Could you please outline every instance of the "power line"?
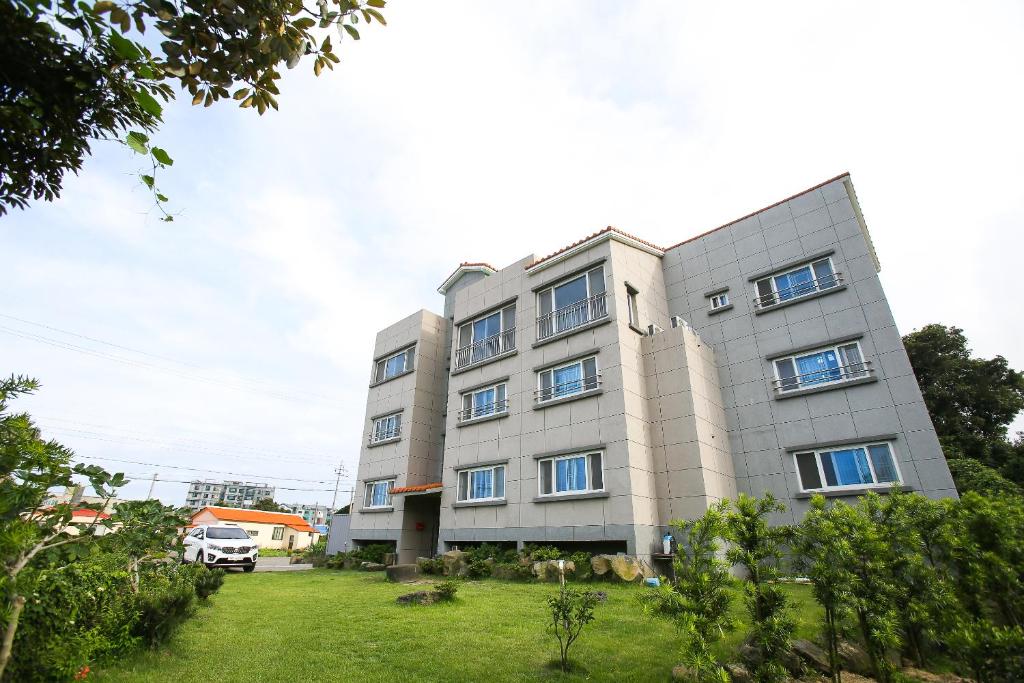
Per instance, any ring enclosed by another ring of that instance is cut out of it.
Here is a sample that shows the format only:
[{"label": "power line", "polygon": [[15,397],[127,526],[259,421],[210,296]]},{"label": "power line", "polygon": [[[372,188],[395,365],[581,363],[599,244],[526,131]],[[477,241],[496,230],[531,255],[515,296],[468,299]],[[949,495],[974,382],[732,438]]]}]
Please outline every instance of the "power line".
[{"label": "power line", "polygon": [[[230,450],[245,451],[273,456],[277,460],[282,455],[295,455],[301,457],[318,458],[325,455],[324,453],[300,450],[284,450],[259,448],[243,445],[237,445],[235,441],[221,444],[209,441],[180,437],[172,437],[176,441],[197,444],[202,447],[225,447]],[[126,435],[133,437],[139,437],[163,440],[162,435],[97,423],[80,421],[66,418],[61,418],[43,415],[36,413],[35,417],[44,424],[53,421],[79,426],[99,428],[98,433],[110,432],[111,433],[122,432]],[[85,430],[91,432],[94,430]]]},{"label": "power line", "polygon": [[255,480],[291,481],[307,483],[330,484],[334,480],[312,480],[296,478],[248,474],[226,471],[165,464],[144,461],[114,458],[107,456],[82,456],[75,459],[83,459],[115,462],[125,464],[143,465],[151,467],[192,471],[223,475]]},{"label": "power line", "polygon": [[[129,366],[144,368],[166,373],[179,378],[220,386],[245,393],[267,395],[278,399],[340,406],[339,401],[310,392],[299,390],[297,393],[317,398],[303,398],[286,389],[279,390],[234,384],[223,380],[135,359],[127,358],[110,353],[78,345],[65,341],[14,328],[0,326],[0,332],[27,340]],[[248,380],[242,377],[240,381],[261,384],[270,384],[260,380]],[[4,317],[12,317],[1,314]]]}]

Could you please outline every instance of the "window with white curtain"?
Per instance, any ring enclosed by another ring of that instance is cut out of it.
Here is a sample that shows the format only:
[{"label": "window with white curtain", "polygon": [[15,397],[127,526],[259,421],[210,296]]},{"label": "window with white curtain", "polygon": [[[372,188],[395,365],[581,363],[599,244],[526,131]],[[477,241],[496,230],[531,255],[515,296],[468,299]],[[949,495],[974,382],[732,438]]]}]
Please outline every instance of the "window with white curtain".
[{"label": "window with white curtain", "polygon": [[602,491],[604,487],[603,476],[603,453],[599,451],[575,454],[542,459],[538,461],[538,478],[539,492],[540,496]]},{"label": "window with white curtain", "polygon": [[833,448],[794,453],[802,490],[807,491],[868,487],[873,486],[884,487],[902,481],[890,441],[850,445]]},{"label": "window with white curtain", "polygon": [[505,498],[505,465],[501,464],[479,468],[461,470],[458,474],[458,501],[466,501],[500,500]]},{"label": "window with white curtain", "polygon": [[776,377],[776,389],[781,393],[798,389],[839,382],[864,377],[869,374],[869,366],[864,360],[859,342],[853,342],[821,348],[777,359],[773,361]]},{"label": "window with white curtain", "polygon": [[540,403],[581,393],[599,387],[598,369],[596,356],[585,358],[538,372],[538,380],[537,401]]},{"label": "window with white curtain", "polygon": [[366,487],[364,495],[364,508],[370,508],[391,507],[391,491],[394,487],[395,479],[388,479],[386,480],[379,480],[366,483]]},{"label": "window with white curtain", "polygon": [[492,386],[482,388],[467,392],[462,395],[462,410],[459,416],[460,421],[466,421],[507,412],[506,383],[499,383]]},{"label": "window with white curtain", "polygon": [[413,364],[415,345],[375,362],[374,383],[381,382],[413,369]]},{"label": "window with white curtain", "polygon": [[400,437],[401,431],[402,413],[397,413],[375,419],[371,435],[371,443],[374,443]]}]

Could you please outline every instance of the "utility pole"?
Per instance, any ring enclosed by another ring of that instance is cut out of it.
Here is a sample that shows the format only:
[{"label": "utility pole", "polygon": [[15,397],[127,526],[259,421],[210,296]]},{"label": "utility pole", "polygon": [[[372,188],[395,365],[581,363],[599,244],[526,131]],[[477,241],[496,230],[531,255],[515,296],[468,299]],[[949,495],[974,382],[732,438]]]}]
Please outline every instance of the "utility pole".
[{"label": "utility pole", "polygon": [[340,479],[342,475],[345,471],[344,464],[340,464],[335,470],[336,478],[336,482],[333,495],[331,508],[333,512],[336,508],[337,496],[340,483]]},{"label": "utility pole", "polygon": [[158,476],[158,472],[154,472],[148,494],[147,499],[152,499],[155,486]]}]

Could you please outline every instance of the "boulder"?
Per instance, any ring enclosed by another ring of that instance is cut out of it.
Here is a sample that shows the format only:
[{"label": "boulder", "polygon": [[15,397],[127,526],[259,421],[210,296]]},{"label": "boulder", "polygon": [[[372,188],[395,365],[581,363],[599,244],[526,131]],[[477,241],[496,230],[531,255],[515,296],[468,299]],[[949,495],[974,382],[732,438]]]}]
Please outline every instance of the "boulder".
[{"label": "boulder", "polygon": [[812,642],[804,639],[797,639],[792,641],[791,646],[792,652],[804,662],[809,669],[828,676],[831,672],[827,652]]},{"label": "boulder", "polygon": [[299,554],[294,554],[289,557],[289,564],[298,564],[305,563],[306,559],[303,555]]},{"label": "boulder", "polygon": [[755,680],[749,669],[742,664],[738,663],[728,663],[723,666],[728,673],[733,683],[754,683]]},{"label": "boulder", "polygon": [[412,604],[428,605],[435,602],[437,598],[437,594],[432,591],[419,591],[400,596],[395,600],[399,604],[411,605]]},{"label": "boulder", "polygon": [[419,567],[415,564],[395,564],[386,567],[385,572],[387,580],[395,582],[406,582],[415,580],[420,573]]},{"label": "boulder", "polygon": [[444,567],[444,575],[454,577],[465,578],[469,572],[468,562],[466,553],[462,551],[455,550],[446,552],[441,556]]},{"label": "boulder", "polygon": [[870,657],[860,645],[845,640],[841,640],[838,645],[837,650],[844,671],[849,671],[867,677],[873,676],[873,670]]},{"label": "boulder", "polygon": [[640,582],[646,578],[654,577],[655,573],[647,563],[632,556],[618,554],[620,555],[596,555],[591,558],[591,567],[593,575],[597,578],[607,578],[629,582]]},{"label": "boulder", "polygon": [[[559,581],[560,572],[557,559],[533,562],[532,570],[533,574],[541,581],[550,581],[555,582]],[[571,561],[564,561],[564,572],[567,577],[571,576],[575,570],[575,564]]]},{"label": "boulder", "polygon": [[613,556],[605,555],[594,555],[591,559],[591,564],[592,574],[600,578],[609,578],[612,572],[610,558]]},{"label": "boulder", "polygon": [[383,571],[386,569],[385,565],[377,563],[367,562],[363,561],[360,565],[360,569],[363,571]]}]

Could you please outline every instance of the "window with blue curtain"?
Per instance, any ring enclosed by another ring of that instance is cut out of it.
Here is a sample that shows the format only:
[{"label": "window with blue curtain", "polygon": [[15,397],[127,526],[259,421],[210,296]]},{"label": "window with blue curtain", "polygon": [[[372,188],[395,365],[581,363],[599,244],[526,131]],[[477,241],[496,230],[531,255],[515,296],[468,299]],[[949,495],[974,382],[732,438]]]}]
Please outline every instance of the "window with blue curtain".
[{"label": "window with blue curtain", "polygon": [[474,499],[481,498],[491,498],[493,494],[492,477],[494,471],[490,469],[471,471],[471,492],[470,497]]},{"label": "window with blue curtain", "polygon": [[811,385],[826,382],[835,381],[841,378],[840,363],[835,350],[828,350],[796,358],[800,385]]},{"label": "window with blue curtain", "polygon": [[872,465],[879,483],[886,483],[899,481],[899,479],[892,456],[891,450],[887,444],[872,445],[868,447]]},{"label": "window with blue curtain", "polygon": [[554,396],[557,397],[580,392],[582,389],[582,368],[580,364],[575,364],[561,368],[555,369],[553,373],[554,385]]},{"label": "window with blue curtain", "polygon": [[376,507],[385,506],[389,504],[388,495],[389,482],[374,482],[371,495],[371,506]]},{"label": "window with blue curtain", "polygon": [[491,388],[474,394],[474,407],[473,416],[476,417],[491,414],[495,412],[495,389]]},{"label": "window with blue curtain", "polygon": [[586,464],[586,456],[567,458],[556,460],[556,492],[582,491],[587,489]]},{"label": "window with blue curtain", "polygon": [[774,277],[779,300],[785,300],[802,295],[814,290],[813,276],[810,266],[806,266],[797,270]]},{"label": "window with blue curtain", "polygon": [[834,469],[837,485],[843,486],[874,483],[865,451],[862,447],[853,449],[839,450],[823,454],[823,458],[830,456]]}]

